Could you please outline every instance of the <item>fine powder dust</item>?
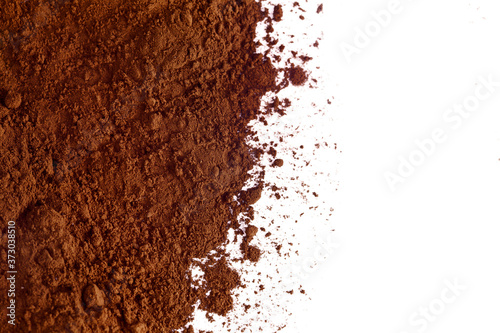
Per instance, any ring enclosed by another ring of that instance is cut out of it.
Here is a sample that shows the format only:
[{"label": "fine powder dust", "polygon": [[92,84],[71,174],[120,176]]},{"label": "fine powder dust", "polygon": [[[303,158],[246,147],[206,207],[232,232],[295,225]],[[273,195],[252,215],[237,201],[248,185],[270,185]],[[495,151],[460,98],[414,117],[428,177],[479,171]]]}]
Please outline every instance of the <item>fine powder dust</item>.
[{"label": "fine powder dust", "polygon": [[[266,14],[254,0],[169,0],[102,1],[94,0],[38,0],[22,1],[0,0],[0,217],[2,224],[2,258],[6,258],[7,221],[14,220],[17,226],[17,257],[16,332],[168,332],[185,327],[198,301],[201,309],[224,316],[232,307],[231,290],[240,285],[239,277],[222,258],[205,267],[205,287],[195,289],[188,271],[193,259],[205,257],[226,241],[228,227],[237,230],[248,240],[241,246],[245,260],[258,261],[260,251],[247,243],[257,232],[256,228],[239,228],[237,216],[244,213],[250,221],[253,215],[252,205],[259,199],[263,184],[241,191],[262,151],[248,146],[246,140],[252,133],[247,124],[258,117],[261,98],[268,92],[276,92],[288,84],[277,81],[278,71],[266,56],[256,53],[255,30],[257,23],[270,17],[281,20],[281,9]],[[303,85],[307,77],[301,68],[294,67],[286,71],[284,80]],[[0,331],[9,329],[5,319],[7,299],[2,296]],[[6,293],[7,283],[3,278],[0,283],[2,295]],[[2,259],[2,277],[8,269]],[[287,106],[277,102],[273,111]]]}]

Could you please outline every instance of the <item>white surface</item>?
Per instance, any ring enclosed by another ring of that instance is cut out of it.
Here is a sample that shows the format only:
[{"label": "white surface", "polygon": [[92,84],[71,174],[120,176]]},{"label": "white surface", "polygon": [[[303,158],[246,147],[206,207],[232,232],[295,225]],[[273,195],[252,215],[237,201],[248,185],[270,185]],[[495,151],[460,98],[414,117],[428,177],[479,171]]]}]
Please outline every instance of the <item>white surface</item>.
[{"label": "white surface", "polygon": [[[500,86],[495,96],[481,103],[479,109],[457,129],[452,129],[441,119],[446,110],[474,93],[478,76],[491,74],[500,82],[500,48],[498,40],[500,29],[500,3],[494,0],[482,1],[440,0],[401,1],[402,11],[348,64],[339,47],[342,42],[352,43],[356,27],[362,28],[371,20],[370,11],[387,8],[390,1],[325,1],[325,14],[329,23],[322,46],[331,72],[337,85],[333,93],[341,120],[336,123],[340,147],[343,152],[340,170],[339,201],[335,203],[336,232],[342,239],[341,252],[325,263],[307,283],[312,300],[309,311],[295,314],[300,326],[299,332],[359,333],[364,332],[455,332],[499,332],[500,294],[500,273],[498,257],[500,253],[500,215],[498,201],[500,197]],[[414,141],[430,137],[430,132],[436,128],[444,128],[450,136],[413,174],[392,192],[385,181],[384,172],[396,170],[399,155],[406,156],[416,149]],[[409,321],[415,311],[436,303],[446,288],[445,279],[456,279],[468,288],[426,326],[412,325]]]}]

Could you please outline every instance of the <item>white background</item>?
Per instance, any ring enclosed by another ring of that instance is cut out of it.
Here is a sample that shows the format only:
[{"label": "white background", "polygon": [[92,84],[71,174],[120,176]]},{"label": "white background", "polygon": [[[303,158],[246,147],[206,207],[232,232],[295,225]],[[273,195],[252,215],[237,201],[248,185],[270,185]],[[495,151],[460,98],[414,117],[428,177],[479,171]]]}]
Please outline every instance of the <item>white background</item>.
[{"label": "white background", "polygon": [[[500,332],[500,259],[500,215],[498,203],[500,188],[500,86],[490,99],[481,103],[477,111],[455,131],[441,119],[446,110],[474,93],[480,75],[500,80],[500,5],[498,1],[428,0],[400,0],[402,10],[348,63],[340,48],[342,42],[353,44],[357,26],[362,30],[368,22],[375,21],[369,13],[387,8],[390,1],[342,0],[324,2],[325,34],[321,47],[324,52],[324,66],[333,78],[332,86],[338,120],[334,131],[343,152],[340,167],[340,184],[335,217],[336,233],[343,240],[339,252],[330,258],[304,283],[312,299],[309,311],[295,313],[301,332],[361,333],[366,332]],[[444,128],[449,138],[404,182],[391,191],[384,178],[384,172],[396,172],[399,156],[407,157],[416,147],[414,141],[428,138],[434,128]],[[424,329],[408,323],[412,314],[440,298],[447,279],[457,281],[468,288]]]}]

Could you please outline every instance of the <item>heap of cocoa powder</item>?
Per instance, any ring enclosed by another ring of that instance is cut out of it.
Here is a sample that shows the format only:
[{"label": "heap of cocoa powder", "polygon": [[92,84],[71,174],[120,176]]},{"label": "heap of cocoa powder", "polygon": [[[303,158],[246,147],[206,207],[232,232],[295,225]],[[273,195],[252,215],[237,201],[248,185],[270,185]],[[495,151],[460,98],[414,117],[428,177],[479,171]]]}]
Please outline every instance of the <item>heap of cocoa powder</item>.
[{"label": "heap of cocoa powder", "polygon": [[[5,250],[7,220],[17,222],[18,276],[16,331],[21,332],[168,332],[185,327],[197,301],[209,312],[225,315],[232,307],[231,290],[239,284],[238,273],[231,270],[223,259],[206,266],[204,288],[193,289],[188,270],[193,258],[204,257],[225,242],[229,226],[240,230],[236,217],[241,213],[252,219],[252,204],[259,200],[261,187],[241,191],[261,152],[248,146],[245,141],[251,133],[247,124],[258,117],[261,97],[267,92],[279,90],[283,85],[276,82],[277,71],[266,56],[256,54],[255,27],[266,15],[254,0],[143,0],[97,1],[40,0],[20,1],[1,0],[0,16],[0,206],[2,258],[6,257]],[[242,247],[247,259],[258,260],[259,250],[247,244],[257,230],[246,228],[251,231]],[[294,68],[290,75],[292,83],[303,84],[303,72]],[[0,331],[5,332],[10,326],[2,319]],[[3,296],[0,305],[5,318],[6,300]],[[3,278],[0,284],[2,296],[7,286]],[[2,276],[8,270],[2,260]],[[282,19],[278,8],[273,16]]]}]

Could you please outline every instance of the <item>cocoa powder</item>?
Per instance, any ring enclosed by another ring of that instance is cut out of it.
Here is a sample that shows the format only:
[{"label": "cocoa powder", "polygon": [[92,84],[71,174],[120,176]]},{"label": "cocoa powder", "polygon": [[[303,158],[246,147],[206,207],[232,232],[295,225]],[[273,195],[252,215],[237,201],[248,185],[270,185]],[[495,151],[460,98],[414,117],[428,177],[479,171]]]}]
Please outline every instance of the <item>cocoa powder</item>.
[{"label": "cocoa powder", "polygon": [[288,69],[287,74],[287,76],[290,82],[294,85],[298,86],[302,85],[306,82],[308,77],[306,73],[302,67],[296,66],[292,64],[292,66]]},{"label": "cocoa powder", "polygon": [[[48,0],[16,1],[2,0],[0,17],[0,215],[2,226],[2,257],[5,253],[7,220],[15,220],[18,227],[18,276],[16,331],[23,332],[167,332],[186,327],[197,301],[208,312],[224,315],[232,308],[231,290],[239,285],[238,274],[231,269],[224,259],[213,260],[204,266],[206,286],[194,289],[188,271],[193,258],[204,257],[225,243],[229,226],[242,231],[236,218],[241,212],[251,220],[253,212],[251,207],[260,197],[262,185],[242,192],[251,170],[262,152],[247,145],[246,140],[252,133],[247,124],[258,117],[261,97],[268,91],[277,91],[287,84],[276,82],[277,72],[267,57],[256,53],[255,26],[266,17],[258,3],[248,0],[146,1]],[[248,244],[258,230],[248,227],[242,248],[247,260],[258,261],[260,250]],[[305,73],[294,67],[288,72],[292,84],[304,84]],[[273,15],[276,20],[281,20],[282,12],[277,8]],[[0,324],[2,333],[10,328],[3,319]],[[2,296],[1,307],[5,318],[6,301]],[[6,281],[2,278],[1,293],[7,289]],[[2,261],[2,274],[8,270]]]}]

